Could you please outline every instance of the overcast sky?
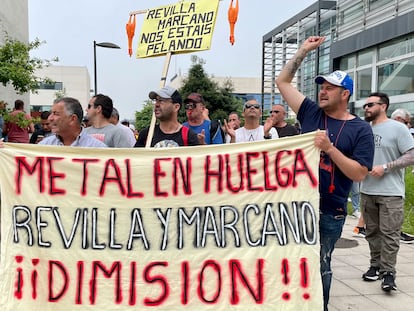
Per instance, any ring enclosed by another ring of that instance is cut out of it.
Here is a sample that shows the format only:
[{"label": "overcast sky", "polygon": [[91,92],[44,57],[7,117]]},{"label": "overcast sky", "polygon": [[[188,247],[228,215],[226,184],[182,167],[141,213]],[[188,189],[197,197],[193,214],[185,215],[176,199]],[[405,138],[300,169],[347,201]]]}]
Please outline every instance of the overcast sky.
[{"label": "overcast sky", "polygon": [[[128,21],[130,12],[134,11],[154,8],[179,2],[164,0],[141,0],[137,1],[127,0],[29,0],[29,33],[31,42],[36,37],[47,42],[32,54],[45,59],[59,58],[58,65],[71,66],[87,66],[93,89],[93,41],[115,43],[120,46],[121,50],[103,48],[97,47],[98,92],[109,95],[120,112],[121,118],[133,119],[135,111],[139,111],[146,100],[150,91],[158,89],[165,61],[165,56],[140,59],[128,56],[128,47],[125,26]],[[209,75],[229,77],[261,77],[262,36],[315,2],[315,0],[239,0],[239,14],[235,29],[235,45],[229,44],[229,28],[227,13],[231,0],[224,0],[219,2],[218,14],[214,31],[211,50],[172,56],[169,68],[167,81],[176,74],[186,74],[191,64],[191,55],[197,55],[206,61],[204,68]],[[137,24],[134,37],[133,48],[135,53],[144,15],[137,15]]]}]

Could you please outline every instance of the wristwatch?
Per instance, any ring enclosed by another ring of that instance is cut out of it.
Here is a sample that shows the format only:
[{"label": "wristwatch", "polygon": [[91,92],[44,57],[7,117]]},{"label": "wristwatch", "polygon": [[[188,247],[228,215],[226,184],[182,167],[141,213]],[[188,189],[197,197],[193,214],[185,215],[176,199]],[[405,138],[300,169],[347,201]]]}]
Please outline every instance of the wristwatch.
[{"label": "wristwatch", "polygon": [[389,171],[388,166],[387,168],[387,164],[384,164],[382,165],[384,173],[388,173]]},{"label": "wristwatch", "polygon": [[272,136],[270,133],[268,136],[264,136],[264,139],[271,139],[272,137]]}]

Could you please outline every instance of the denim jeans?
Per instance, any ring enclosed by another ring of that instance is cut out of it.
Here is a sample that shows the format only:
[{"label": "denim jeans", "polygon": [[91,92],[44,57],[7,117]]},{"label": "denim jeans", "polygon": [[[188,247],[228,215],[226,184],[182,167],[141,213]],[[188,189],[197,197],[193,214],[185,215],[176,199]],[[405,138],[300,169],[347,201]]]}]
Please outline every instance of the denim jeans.
[{"label": "denim jeans", "polygon": [[358,211],[359,213],[360,209],[360,183],[358,182],[353,182],[351,189],[350,195],[351,199],[353,212]]},{"label": "denim jeans", "polygon": [[345,221],[345,216],[335,216],[327,214],[320,214],[319,224],[320,238],[320,270],[323,288],[324,308],[325,311],[328,310],[329,295],[330,291],[332,277],[331,262],[332,255],[335,245],[339,238],[340,238]]}]

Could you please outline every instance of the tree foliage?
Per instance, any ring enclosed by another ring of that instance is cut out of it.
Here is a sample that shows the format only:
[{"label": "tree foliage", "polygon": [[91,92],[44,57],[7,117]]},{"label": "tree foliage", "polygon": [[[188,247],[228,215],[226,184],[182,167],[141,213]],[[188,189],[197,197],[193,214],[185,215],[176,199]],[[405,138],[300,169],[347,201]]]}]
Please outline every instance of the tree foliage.
[{"label": "tree foliage", "polygon": [[[229,113],[233,111],[240,111],[242,106],[240,101],[232,95],[233,87],[232,81],[229,79],[225,81],[224,85],[221,86],[210,77],[208,76],[203,67],[205,61],[193,55],[192,60],[192,65],[189,70],[188,77],[183,80],[183,85],[180,90],[181,95],[185,98],[191,93],[194,92],[200,93],[204,98],[206,106],[209,110],[210,118],[220,120],[226,119]],[[185,114],[182,109],[183,116]]]},{"label": "tree foliage", "polygon": [[136,118],[135,126],[138,131],[138,132],[145,128],[149,126],[151,122],[153,110],[153,104],[151,100],[148,100],[144,105],[141,111],[137,111],[135,114],[135,120]]},{"label": "tree foliage", "polygon": [[[4,44],[0,48],[0,82],[5,86],[10,83],[18,94],[22,94],[30,91],[34,93],[38,90],[38,79],[35,75],[35,71],[49,65],[51,61],[38,58],[34,58],[30,57],[30,51],[39,47],[43,42],[36,38],[33,42],[25,43],[19,41],[11,38],[5,34]],[[53,61],[57,61],[56,57]]]},{"label": "tree foliage", "polygon": [[[210,119],[221,120],[227,119],[229,113],[233,111],[241,112],[242,108],[241,100],[237,99],[232,95],[233,87],[231,80],[226,80],[223,86],[219,86],[212,78],[208,76],[203,67],[205,61],[193,55],[192,60],[192,65],[189,70],[187,78],[183,80],[183,84],[179,91],[184,100],[190,93],[196,92],[201,94],[205,101],[206,106],[209,110]],[[149,101],[144,105],[143,109],[135,114],[136,120],[136,126],[137,130],[141,130],[144,128],[149,126],[151,121],[153,105],[151,101]],[[185,122],[186,120],[185,109],[182,106],[179,116],[179,122]]]}]

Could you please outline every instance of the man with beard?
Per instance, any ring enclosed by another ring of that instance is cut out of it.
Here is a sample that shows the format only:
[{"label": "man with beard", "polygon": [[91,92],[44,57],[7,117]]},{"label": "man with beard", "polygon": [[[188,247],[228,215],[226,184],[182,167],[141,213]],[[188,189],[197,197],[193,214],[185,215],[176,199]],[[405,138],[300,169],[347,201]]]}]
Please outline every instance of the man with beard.
[{"label": "man with beard", "polygon": [[407,127],[403,123],[387,118],[387,111],[390,103],[387,94],[377,92],[370,94],[363,107],[365,111],[365,119],[371,123],[375,142],[374,165],[371,171],[361,185],[361,204],[362,212],[366,225],[366,236],[370,249],[370,267],[367,272],[362,275],[364,281],[374,281],[382,278],[381,288],[385,291],[397,290],[395,282],[396,262],[400,241],[400,230],[403,222],[405,189],[404,176],[404,168],[414,163],[414,142]]},{"label": "man with beard", "polygon": [[[163,88],[157,91],[151,91],[149,94],[149,98],[154,102],[154,114],[159,123],[155,125],[154,132],[151,142],[151,147],[159,148],[168,147],[173,147],[193,145],[198,145],[198,139],[196,134],[190,129],[183,126],[178,122],[178,115],[182,102],[182,98],[179,92],[170,86],[164,86]],[[148,136],[149,128],[141,130],[135,147],[145,147]]]},{"label": "man with beard", "polygon": [[372,133],[369,124],[351,114],[347,110],[349,100],[353,93],[353,82],[351,77],[345,72],[337,70],[327,76],[316,76],[315,81],[320,87],[318,98],[319,104],[308,98],[296,89],[291,83],[301,63],[308,53],[319,47],[324,41],[326,37],[312,36],[304,41],[290,61],[284,67],[277,78],[276,83],[281,94],[293,111],[297,114],[297,118],[301,124],[303,133],[324,129],[325,132],[316,133],[315,140],[315,146],[322,150],[319,168],[320,215],[319,220],[320,242],[320,266],[324,300],[324,311],[328,310],[329,295],[332,277],[331,260],[336,241],[340,238],[347,213],[347,199],[353,181],[360,181],[365,178],[372,165],[374,147]]}]

